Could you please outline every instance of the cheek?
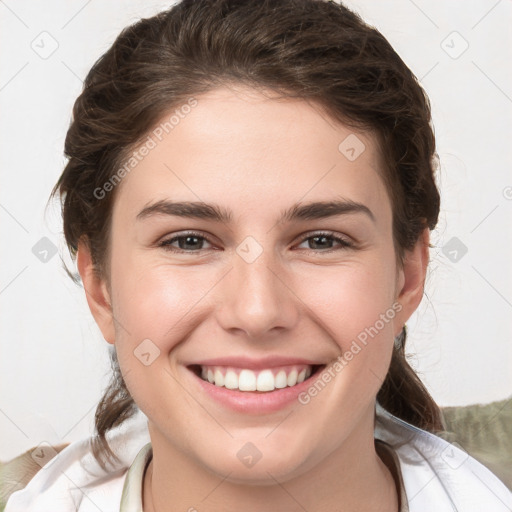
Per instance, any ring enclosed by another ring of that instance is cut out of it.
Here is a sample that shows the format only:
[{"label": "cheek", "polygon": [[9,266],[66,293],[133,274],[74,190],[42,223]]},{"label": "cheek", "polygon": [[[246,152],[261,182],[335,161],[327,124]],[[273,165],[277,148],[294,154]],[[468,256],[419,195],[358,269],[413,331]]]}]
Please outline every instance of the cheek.
[{"label": "cheek", "polygon": [[[296,284],[297,294],[305,303],[325,329],[338,343],[342,349],[346,349],[346,344],[369,328],[377,324],[378,331],[383,333],[385,338],[392,330],[392,321],[396,314],[396,308],[392,307],[394,302],[395,276],[390,270],[390,266],[383,259],[375,258],[371,261],[357,262],[336,267],[322,267],[306,272],[295,280]],[[384,324],[380,321],[385,314]]]},{"label": "cheek", "polygon": [[386,376],[393,350],[394,320],[400,307],[394,300],[394,274],[390,272],[389,261],[381,255],[371,261],[359,262],[335,269],[323,270],[315,275],[314,286],[302,285],[301,292],[307,299],[307,304],[319,328],[314,331],[322,334],[323,344],[330,343],[336,354],[331,363],[319,376],[321,383],[313,382],[301,399],[306,408],[311,407],[311,411],[322,410],[322,415],[317,421],[323,422],[320,430],[327,439],[338,440],[363,413],[373,401]]},{"label": "cheek", "polygon": [[298,279],[297,282],[303,282],[300,293],[314,315],[315,320],[325,335],[326,341],[335,344],[339,362],[334,369],[337,393],[344,396],[345,403],[364,403],[377,393],[387,373],[393,348],[395,318],[402,306],[394,300],[395,276],[390,270],[389,261],[385,258],[376,258],[369,264],[354,264],[334,269],[324,268],[307,281]]},{"label": "cheek", "polygon": [[170,379],[169,371],[175,372],[176,358],[170,356],[178,353],[180,344],[185,344],[191,333],[211,316],[211,292],[222,278],[227,269],[213,266],[168,264],[163,258],[145,254],[138,254],[127,251],[113,254],[112,282],[114,313],[116,320],[116,349],[121,369],[127,385],[136,401],[141,402],[157,387]]},{"label": "cheek", "polygon": [[214,284],[196,269],[189,269],[160,265],[152,265],[120,258],[112,272],[112,285],[115,292],[113,304],[116,321],[116,340],[115,345],[120,368],[127,387],[131,395],[140,408],[149,416],[157,415],[155,389],[162,391],[166,385],[171,390],[175,385],[169,355],[179,343],[186,339],[193,327],[202,321],[199,317],[206,302],[205,297]]},{"label": "cheek", "polygon": [[180,333],[201,308],[197,307],[199,302],[204,299],[215,280],[211,273],[199,272],[197,268],[192,268],[164,265],[133,264],[125,266],[131,270],[125,273],[119,272],[116,280],[115,312],[118,320],[125,328],[121,334],[123,340],[129,337],[131,344],[146,338],[150,338],[162,349],[168,350],[173,347],[168,346],[172,340],[178,341]]}]

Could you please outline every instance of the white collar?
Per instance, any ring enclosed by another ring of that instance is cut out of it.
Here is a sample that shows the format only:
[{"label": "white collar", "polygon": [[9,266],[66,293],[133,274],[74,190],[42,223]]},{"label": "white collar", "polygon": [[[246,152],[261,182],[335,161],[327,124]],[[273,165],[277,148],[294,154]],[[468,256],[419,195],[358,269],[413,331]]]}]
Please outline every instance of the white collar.
[{"label": "white collar", "polygon": [[[61,512],[96,512],[100,510],[118,511],[124,490],[126,512],[141,512],[142,475],[150,456],[151,447],[146,415],[140,411],[106,436],[114,453],[119,457],[120,461],[107,466],[107,471],[102,469],[92,455],[88,438],[72,443],[59,453],[35,475],[25,488],[12,493],[3,512],[40,512],[57,510]],[[398,459],[406,496],[410,512],[450,511],[465,512],[510,512],[512,508],[512,495],[505,485],[485,467],[457,447],[434,435],[406,423],[392,415],[377,404],[376,415],[375,437],[392,447]]]}]

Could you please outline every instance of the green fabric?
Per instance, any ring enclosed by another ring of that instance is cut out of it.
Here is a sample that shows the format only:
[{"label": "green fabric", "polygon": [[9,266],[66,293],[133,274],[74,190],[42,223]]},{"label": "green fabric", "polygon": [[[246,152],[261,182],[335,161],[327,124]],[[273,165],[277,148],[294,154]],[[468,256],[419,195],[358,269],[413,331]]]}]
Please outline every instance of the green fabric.
[{"label": "green fabric", "polygon": [[512,396],[507,399],[483,405],[473,405],[461,407],[448,407],[442,408],[446,431],[438,435],[448,441],[457,443],[470,455],[492,471],[512,491]]}]

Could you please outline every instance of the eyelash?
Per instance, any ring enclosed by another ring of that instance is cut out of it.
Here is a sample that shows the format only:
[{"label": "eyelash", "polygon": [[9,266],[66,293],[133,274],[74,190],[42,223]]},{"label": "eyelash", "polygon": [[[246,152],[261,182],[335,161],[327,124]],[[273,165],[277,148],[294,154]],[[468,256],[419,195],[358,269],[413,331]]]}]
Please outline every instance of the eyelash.
[{"label": "eyelash", "polygon": [[[333,241],[340,243],[340,247],[323,250],[306,249],[307,252],[314,253],[331,253],[335,251],[344,249],[355,248],[354,244],[343,238],[335,236],[332,232],[316,232],[312,233],[309,233],[299,242],[302,243],[312,238],[321,237],[325,237]],[[190,250],[179,249],[171,246],[170,244],[181,239],[186,238],[191,236],[206,240],[207,242],[212,244],[208,237],[206,237],[200,233],[196,232],[188,232],[160,242],[158,246],[163,248],[164,250],[176,253],[198,253],[208,249]]]}]

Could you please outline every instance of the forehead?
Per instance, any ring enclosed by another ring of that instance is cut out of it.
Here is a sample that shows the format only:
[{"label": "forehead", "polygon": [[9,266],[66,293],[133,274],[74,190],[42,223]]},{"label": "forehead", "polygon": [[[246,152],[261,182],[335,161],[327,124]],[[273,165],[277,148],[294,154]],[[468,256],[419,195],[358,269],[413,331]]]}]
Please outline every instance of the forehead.
[{"label": "forehead", "polygon": [[[114,207],[114,213],[135,216],[148,202],[169,198],[180,200],[213,202],[227,205],[241,216],[253,213],[272,215],[273,205],[280,211],[284,205],[302,200],[307,201],[331,199],[335,196],[374,205],[374,209],[386,209],[387,195],[382,177],[380,152],[375,137],[366,131],[362,133],[332,120],[316,105],[299,99],[279,98],[267,92],[263,93],[251,89],[239,87],[217,89],[195,97],[194,102],[182,103],[195,106],[180,109],[179,105],[164,114],[158,124],[149,132],[145,143],[136,149],[137,161],[121,181]],[[141,157],[141,150],[144,145],[148,148]]]}]

